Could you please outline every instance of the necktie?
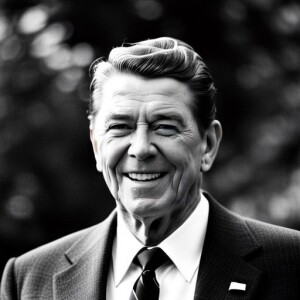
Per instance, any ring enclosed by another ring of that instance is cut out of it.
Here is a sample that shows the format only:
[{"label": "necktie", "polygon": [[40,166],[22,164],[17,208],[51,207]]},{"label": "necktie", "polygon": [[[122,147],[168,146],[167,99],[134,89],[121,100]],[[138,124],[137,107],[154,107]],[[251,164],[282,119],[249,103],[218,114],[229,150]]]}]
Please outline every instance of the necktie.
[{"label": "necktie", "polygon": [[141,274],[135,283],[133,289],[131,293],[130,300],[159,300],[159,285],[156,279],[155,270],[162,265],[168,260],[168,256],[164,252],[162,249],[158,248],[146,249],[148,248],[144,248],[136,255],[134,262],[142,267],[142,272]]}]

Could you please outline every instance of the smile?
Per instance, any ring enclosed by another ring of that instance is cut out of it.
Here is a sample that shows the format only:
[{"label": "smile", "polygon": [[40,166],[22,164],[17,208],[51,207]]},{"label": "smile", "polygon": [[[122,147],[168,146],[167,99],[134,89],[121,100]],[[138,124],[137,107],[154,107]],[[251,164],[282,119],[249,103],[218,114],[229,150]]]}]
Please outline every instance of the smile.
[{"label": "smile", "polygon": [[127,173],[126,176],[132,180],[139,181],[150,181],[155,180],[159,178],[160,178],[166,174],[164,173]]}]

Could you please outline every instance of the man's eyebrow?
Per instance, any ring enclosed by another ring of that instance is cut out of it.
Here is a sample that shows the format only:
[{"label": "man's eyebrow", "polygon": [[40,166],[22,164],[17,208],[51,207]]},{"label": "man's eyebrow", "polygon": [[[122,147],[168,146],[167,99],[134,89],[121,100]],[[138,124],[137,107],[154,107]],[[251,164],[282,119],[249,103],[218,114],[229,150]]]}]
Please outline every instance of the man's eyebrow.
[{"label": "man's eyebrow", "polygon": [[112,113],[107,116],[106,115],[105,121],[105,125],[107,125],[110,121],[115,120],[120,121],[118,120],[123,121],[132,121],[133,119],[133,117],[127,114],[116,113]]},{"label": "man's eyebrow", "polygon": [[169,112],[171,113],[159,113],[154,115],[152,119],[154,120],[152,121],[167,120],[172,120],[176,121],[182,125],[185,125],[185,122],[183,118],[180,114]]},{"label": "man's eyebrow", "polygon": [[[170,112],[165,112],[167,113],[155,113],[150,119],[151,122],[155,122],[161,120],[170,120],[177,121],[180,125],[184,126],[186,123],[183,117],[179,114]],[[110,113],[105,119],[105,127],[107,127],[111,121],[125,121],[129,122],[134,120],[134,117],[130,115],[121,113]]]}]

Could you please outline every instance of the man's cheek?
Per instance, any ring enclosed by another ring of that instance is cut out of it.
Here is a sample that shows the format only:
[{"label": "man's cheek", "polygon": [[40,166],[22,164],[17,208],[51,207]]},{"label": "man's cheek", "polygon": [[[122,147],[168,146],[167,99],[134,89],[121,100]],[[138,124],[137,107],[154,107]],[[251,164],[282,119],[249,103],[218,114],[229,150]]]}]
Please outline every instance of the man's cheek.
[{"label": "man's cheek", "polygon": [[122,138],[118,139],[112,138],[107,140],[105,146],[104,153],[107,153],[107,157],[109,165],[113,168],[115,168],[116,167],[118,163],[127,152],[130,145],[127,140],[129,139],[127,138]]},{"label": "man's cheek", "polygon": [[110,165],[108,165],[104,163],[103,166],[103,175],[106,183],[110,191],[114,198],[118,197],[117,196],[118,185],[117,183],[116,176],[114,170],[111,170],[109,166]]},{"label": "man's cheek", "polygon": [[176,165],[172,180],[172,188],[173,190],[177,195],[176,199],[181,197],[179,189],[180,189],[181,183],[183,179],[184,173],[184,169],[183,165]]},{"label": "man's cheek", "polygon": [[124,193],[126,193],[126,191],[124,191],[124,186],[122,185],[122,181],[123,179],[121,175],[117,171],[116,178],[116,186],[117,192],[116,190],[117,196],[115,199],[118,201],[121,201],[121,199],[124,199]]},{"label": "man's cheek", "polygon": [[[116,169],[115,165],[116,165],[114,158],[110,156],[106,157],[108,156],[103,155],[102,165],[103,173],[104,178],[109,189],[114,198],[117,198],[118,184],[116,174]],[[108,152],[102,152],[105,153],[110,153]]]},{"label": "man's cheek", "polygon": [[105,179],[110,190],[114,198],[116,199],[118,198],[119,186],[121,178],[118,178],[118,171],[117,171],[119,163],[126,152],[126,143],[123,142],[118,140],[107,140],[105,144],[102,149],[103,157],[103,171],[105,168]]},{"label": "man's cheek", "polygon": [[173,185],[177,192],[177,197],[180,201],[181,200],[185,199],[188,195],[190,191],[198,182],[199,177],[195,169],[195,168],[190,165],[192,160],[186,160],[180,164],[177,168],[174,176]]}]

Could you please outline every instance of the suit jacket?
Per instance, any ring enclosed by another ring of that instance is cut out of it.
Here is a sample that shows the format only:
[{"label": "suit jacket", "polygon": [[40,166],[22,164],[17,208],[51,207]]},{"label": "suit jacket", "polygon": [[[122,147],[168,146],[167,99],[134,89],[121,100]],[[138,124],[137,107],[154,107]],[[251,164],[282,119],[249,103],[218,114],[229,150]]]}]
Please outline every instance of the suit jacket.
[{"label": "suit jacket", "polygon": [[[227,210],[206,194],[210,204],[210,210],[208,226],[197,281],[194,300],[209,299],[300,299],[300,233],[296,231],[263,223],[238,216]],[[1,300],[14,299],[65,299],[79,300],[88,299],[106,300],[106,282],[108,270],[111,259],[111,251],[116,228],[116,212],[113,212],[105,221],[93,227],[80,231],[38,248],[17,258],[13,258],[8,262],[2,277],[1,288]],[[246,283],[246,290],[229,290],[230,282]]]}]

